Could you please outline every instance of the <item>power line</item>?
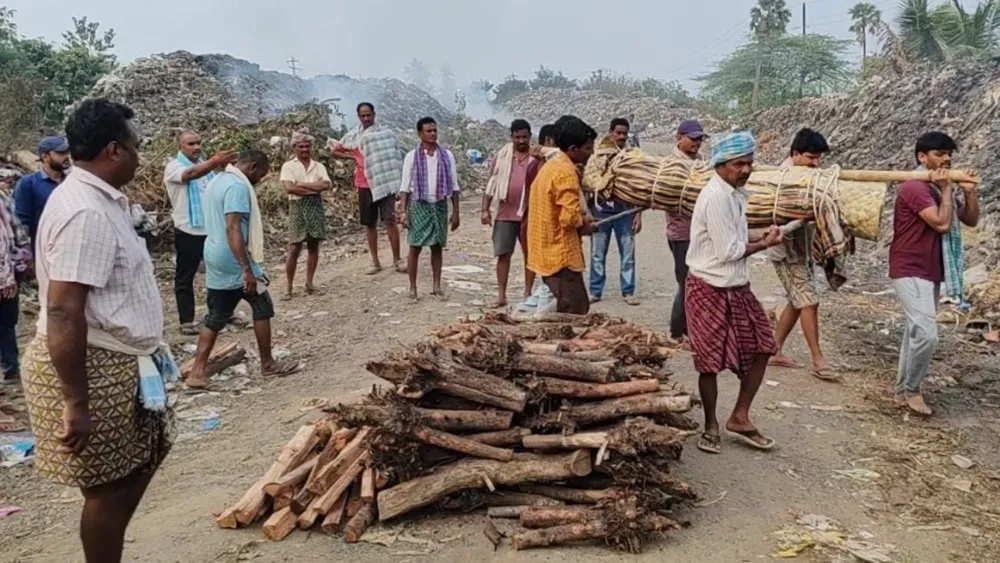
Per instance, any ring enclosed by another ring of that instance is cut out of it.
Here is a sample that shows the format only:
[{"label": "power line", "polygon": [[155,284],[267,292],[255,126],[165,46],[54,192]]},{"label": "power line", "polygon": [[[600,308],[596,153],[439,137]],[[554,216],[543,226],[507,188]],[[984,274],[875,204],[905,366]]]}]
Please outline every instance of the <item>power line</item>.
[{"label": "power line", "polygon": [[301,61],[298,61],[293,55],[287,62],[293,76],[297,76],[297,71],[301,68],[296,65]]}]

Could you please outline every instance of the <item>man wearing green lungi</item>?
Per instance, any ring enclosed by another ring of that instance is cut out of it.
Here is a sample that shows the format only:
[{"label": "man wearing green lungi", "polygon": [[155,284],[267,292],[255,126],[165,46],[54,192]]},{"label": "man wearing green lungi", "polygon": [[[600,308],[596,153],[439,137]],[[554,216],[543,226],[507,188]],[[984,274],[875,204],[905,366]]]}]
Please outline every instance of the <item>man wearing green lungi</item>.
[{"label": "man wearing green lungi", "polygon": [[[455,231],[460,225],[459,206],[459,189],[455,158],[452,153],[437,144],[437,124],[433,118],[425,117],[417,121],[417,130],[422,143],[407,154],[403,163],[402,183],[400,193],[403,212],[399,220],[408,230],[408,243],[410,247],[408,258],[409,292],[410,299],[417,299],[417,288],[416,284],[418,261],[423,247],[430,247],[433,278],[432,298],[444,301],[446,297],[441,285],[443,258],[443,248],[447,243],[448,230]],[[449,222],[448,206],[449,198],[452,204],[452,211]]]}]

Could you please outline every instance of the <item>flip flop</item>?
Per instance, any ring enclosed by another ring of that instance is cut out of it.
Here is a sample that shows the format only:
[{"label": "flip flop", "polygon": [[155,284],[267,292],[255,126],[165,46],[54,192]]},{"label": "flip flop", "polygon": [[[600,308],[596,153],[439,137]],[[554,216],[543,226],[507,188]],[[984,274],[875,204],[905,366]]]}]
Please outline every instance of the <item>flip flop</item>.
[{"label": "flip flop", "polygon": [[768,363],[771,366],[793,369],[798,369],[800,366],[795,360],[789,357],[785,356],[773,356]]},{"label": "flip flop", "polygon": [[637,297],[630,295],[631,296],[626,296],[622,299],[627,305],[632,306],[636,306],[640,305],[640,302]]},{"label": "flip flop", "polygon": [[[765,436],[755,429],[739,431],[731,430],[727,428],[726,431],[729,436],[749,447],[759,450],[766,451],[772,449],[775,444],[774,440]],[[761,438],[767,441],[763,444],[753,438]]]},{"label": "flip flop", "polygon": [[370,276],[375,275],[381,272],[383,267],[379,266],[372,265],[369,269],[365,271],[365,275]]},{"label": "flip flop", "polygon": [[282,295],[278,298],[282,301],[286,301],[284,302],[291,301],[294,297],[294,295],[290,293],[286,293]]},{"label": "flip flop", "polygon": [[195,336],[199,335],[199,325],[196,323],[185,323],[180,325],[179,333],[186,336]]},{"label": "flip flop", "polygon": [[448,298],[446,294],[442,292],[432,292],[431,294],[432,298],[438,301],[443,302],[447,302]]},{"label": "flip flop", "polygon": [[396,272],[401,273],[408,273],[408,268],[407,264],[403,261],[398,261],[394,263],[394,268]]},{"label": "flip flop", "polygon": [[298,360],[294,359],[285,359],[283,360],[275,360],[270,369],[266,370],[262,370],[262,374],[266,377],[281,377],[289,375],[297,371],[300,364]]},{"label": "flip flop", "polygon": [[840,381],[841,375],[828,366],[824,366],[817,368],[813,368],[811,371],[811,375],[816,378],[823,381],[832,382]]},{"label": "flip flop", "polygon": [[498,301],[494,301],[490,306],[489,308],[492,309],[499,309],[504,308],[508,306],[508,304],[506,301],[502,302]]},{"label": "flip flop", "polygon": [[721,435],[706,433],[702,434],[696,445],[697,448],[702,451],[711,454],[721,454]]},{"label": "flip flop", "polygon": [[325,289],[318,287],[314,287],[312,288],[307,288],[305,291],[307,295],[316,296],[321,296],[325,295]]}]

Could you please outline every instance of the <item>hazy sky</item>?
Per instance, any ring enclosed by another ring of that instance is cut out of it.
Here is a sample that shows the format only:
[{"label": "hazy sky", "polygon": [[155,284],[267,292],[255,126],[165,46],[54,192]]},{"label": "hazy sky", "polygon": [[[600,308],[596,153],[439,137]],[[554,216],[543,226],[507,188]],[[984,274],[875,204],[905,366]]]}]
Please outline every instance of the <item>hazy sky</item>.
[{"label": "hazy sky", "polygon": [[[288,71],[288,58],[297,58],[303,75],[340,73],[366,77],[400,76],[407,61],[415,57],[433,66],[448,62],[453,66],[460,85],[480,76],[496,81],[513,72],[525,77],[542,65],[579,78],[598,68],[608,68],[637,75],[680,80],[691,87],[690,79],[702,73],[745,39],[752,0],[187,0],[157,1],[87,0],[16,0],[6,3],[16,10],[15,19],[23,35],[56,40],[71,24],[71,16],[85,16],[117,31],[116,50],[121,61],[181,49],[196,53],[223,52],[258,63],[266,69]],[[856,0],[807,0],[807,30],[849,38],[847,10]],[[801,33],[801,1],[787,1],[795,16],[790,27]],[[873,0],[887,17],[895,12],[896,0]]]}]

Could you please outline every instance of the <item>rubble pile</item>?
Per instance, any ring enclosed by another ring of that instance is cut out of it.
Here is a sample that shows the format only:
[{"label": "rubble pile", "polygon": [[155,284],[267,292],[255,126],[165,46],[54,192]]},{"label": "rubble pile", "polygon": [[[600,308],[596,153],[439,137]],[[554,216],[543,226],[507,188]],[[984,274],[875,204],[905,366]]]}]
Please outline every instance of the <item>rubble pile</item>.
[{"label": "rubble pile", "polygon": [[671,385],[662,367],[677,345],[663,334],[604,315],[553,315],[529,322],[516,322],[504,314],[490,314],[481,319],[440,327],[411,349],[368,364],[366,369],[391,384],[386,391],[376,388],[362,403],[328,407],[329,417],[301,427],[267,472],[216,519],[223,529],[248,526],[263,518],[262,532],[272,540],[282,540],[296,529],[309,530],[319,524],[322,531],[355,543],[375,521],[387,522],[422,509],[446,512],[486,508],[486,536],[497,546],[506,534],[516,550],[594,539],[626,551],[637,552],[645,538],[680,528],[673,509],[697,497],[689,485],[670,473],[667,465],[679,458],[684,440],[693,434],[698,424],[681,414],[692,408],[692,396]]},{"label": "rubble pile", "polygon": [[566,114],[576,115],[601,132],[614,117],[626,117],[634,113],[637,131],[652,138],[673,136],[679,121],[686,119],[699,119],[708,132],[724,129],[723,124],[694,109],[675,107],[661,99],[645,96],[614,97],[602,92],[590,90],[543,88],[518,95],[504,105],[504,109],[514,117],[526,119],[538,128],[543,124],[554,122],[559,117]]},{"label": "rubble pile", "polygon": [[137,120],[146,136],[155,137],[176,133],[178,129],[189,128],[201,131],[221,125],[255,123],[261,120],[278,118],[290,108],[312,101],[328,103],[333,111],[336,128],[355,124],[355,105],[363,100],[376,103],[380,123],[398,130],[412,130],[420,116],[432,116],[445,126],[450,126],[456,117],[428,94],[416,87],[395,79],[355,79],[350,77],[325,75],[306,79],[279,72],[262,70],[259,65],[227,55],[218,54],[200,55],[179,51],[136,60],[98,81],[90,95],[108,97],[130,105],[136,111]]}]

